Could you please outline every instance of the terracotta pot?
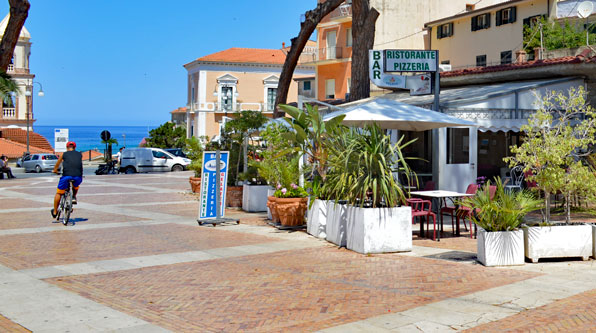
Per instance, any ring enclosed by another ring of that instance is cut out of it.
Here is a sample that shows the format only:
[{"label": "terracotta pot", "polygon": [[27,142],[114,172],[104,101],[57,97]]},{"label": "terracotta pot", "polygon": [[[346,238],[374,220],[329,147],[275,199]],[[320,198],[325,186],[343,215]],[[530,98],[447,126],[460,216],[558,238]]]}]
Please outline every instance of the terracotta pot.
[{"label": "terracotta pot", "polygon": [[189,184],[190,182],[192,192],[196,193],[200,192],[201,184],[201,178],[199,177],[189,177]]},{"label": "terracotta pot", "polygon": [[277,212],[279,216],[280,221],[283,226],[300,226],[304,224],[305,220],[305,215],[307,208],[308,198],[276,198],[276,206]]},{"label": "terracotta pot", "polygon": [[273,196],[268,196],[268,199],[267,206],[270,209],[272,218],[272,222],[276,223],[280,222],[279,215],[277,211],[276,202],[277,198]]},{"label": "terracotta pot", "polygon": [[226,196],[226,206],[229,207],[242,207],[243,187],[244,186],[229,186],[227,187]]}]

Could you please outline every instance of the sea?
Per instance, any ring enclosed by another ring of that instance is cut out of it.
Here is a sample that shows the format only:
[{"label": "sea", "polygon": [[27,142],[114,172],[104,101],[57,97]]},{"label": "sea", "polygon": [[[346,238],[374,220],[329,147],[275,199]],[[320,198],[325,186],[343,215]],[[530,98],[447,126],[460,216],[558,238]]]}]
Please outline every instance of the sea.
[{"label": "sea", "polygon": [[45,137],[54,148],[54,135],[55,129],[69,129],[69,141],[74,141],[77,145],[77,151],[85,151],[95,149],[103,152],[105,145],[101,143],[101,132],[105,130],[109,131],[112,137],[118,141],[118,145],[112,145],[114,151],[123,146],[131,148],[138,147],[141,141],[145,138],[149,136],[149,131],[156,128],[158,126],[62,126],[58,125],[54,126],[41,126],[35,125],[33,131]]}]

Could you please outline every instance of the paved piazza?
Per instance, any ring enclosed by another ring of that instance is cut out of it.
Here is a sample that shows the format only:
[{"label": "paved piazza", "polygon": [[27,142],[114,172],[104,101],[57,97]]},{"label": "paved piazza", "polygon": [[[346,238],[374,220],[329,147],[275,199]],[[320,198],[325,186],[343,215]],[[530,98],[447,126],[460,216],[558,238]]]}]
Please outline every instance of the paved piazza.
[{"label": "paved piazza", "polygon": [[73,213],[75,224],[67,226],[53,222],[49,213],[57,181],[55,176],[0,181],[0,332],[220,332],[225,331],[268,332],[421,332],[472,331],[476,332],[529,331],[596,332],[596,261],[551,261],[506,268],[487,268],[475,262],[475,241],[464,232],[462,237],[452,237],[450,223],[445,223],[446,232],[439,243],[414,236],[414,251],[400,254],[361,255],[316,239],[301,231],[280,231],[267,225],[264,214],[250,214],[228,209],[225,214],[240,219],[240,224],[197,226],[197,197],[189,193],[188,172],[183,173],[86,176],[79,195],[79,203]]}]

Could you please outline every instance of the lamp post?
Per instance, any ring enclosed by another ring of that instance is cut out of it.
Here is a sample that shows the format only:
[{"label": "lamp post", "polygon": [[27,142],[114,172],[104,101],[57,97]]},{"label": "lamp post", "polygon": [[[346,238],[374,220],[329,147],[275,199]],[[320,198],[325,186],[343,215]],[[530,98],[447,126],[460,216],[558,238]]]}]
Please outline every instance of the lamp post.
[{"label": "lamp post", "polygon": [[33,102],[33,95],[32,93],[34,88],[34,84],[38,84],[40,89],[41,90],[37,93],[39,97],[43,97],[45,95],[42,87],[41,83],[35,81],[31,81],[31,85],[28,86],[26,91],[25,92],[25,96],[27,96],[29,100],[29,104],[26,113],[27,128],[26,141],[27,144],[26,151],[27,156],[30,152],[29,150],[29,146],[30,138],[29,140],[30,124],[30,115],[32,114]]}]

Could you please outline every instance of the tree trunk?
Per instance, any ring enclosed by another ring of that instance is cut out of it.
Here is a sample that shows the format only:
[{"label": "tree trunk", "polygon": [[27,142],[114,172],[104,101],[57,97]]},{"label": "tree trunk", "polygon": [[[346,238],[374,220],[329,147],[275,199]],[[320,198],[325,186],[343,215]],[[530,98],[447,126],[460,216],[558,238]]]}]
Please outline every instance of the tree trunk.
[{"label": "tree trunk", "polygon": [[6,72],[12,58],[15,46],[16,46],[22,28],[28,16],[28,11],[30,7],[30,4],[28,0],[9,0],[10,10],[10,17],[5,31],[0,44],[0,70]]},{"label": "tree trunk", "polygon": [[286,103],[287,97],[293,74],[298,62],[300,56],[306,44],[319,22],[327,15],[341,4],[345,0],[329,0],[318,4],[316,9],[305,12],[305,21],[301,23],[301,28],[298,36],[291,40],[291,47],[286,57],[278,83],[275,105],[274,118],[282,117],[285,114],[277,109],[277,105]]},{"label": "tree trunk", "polygon": [[550,222],[550,207],[551,203],[550,198],[551,197],[550,192],[546,191],[545,192],[545,211],[544,222]]},{"label": "tree trunk", "polygon": [[373,49],[375,33],[375,26],[379,13],[375,8],[370,8],[369,0],[354,0],[352,6],[353,13],[352,26],[353,39],[351,71],[351,85],[350,89],[349,100],[352,101],[370,97],[369,62],[369,50]]}]

